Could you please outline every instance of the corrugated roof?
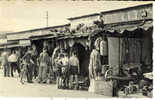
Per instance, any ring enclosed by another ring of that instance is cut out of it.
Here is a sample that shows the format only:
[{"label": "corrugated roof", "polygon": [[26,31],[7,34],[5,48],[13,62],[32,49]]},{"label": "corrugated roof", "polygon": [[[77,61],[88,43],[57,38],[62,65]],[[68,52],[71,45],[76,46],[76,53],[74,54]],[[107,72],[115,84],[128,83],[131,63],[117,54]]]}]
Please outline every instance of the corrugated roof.
[{"label": "corrugated roof", "polygon": [[115,9],[106,11],[99,12],[103,14],[104,13],[109,13],[113,12],[126,10],[131,9],[139,8],[143,7],[152,6],[154,4],[151,3],[147,4],[139,5],[128,7],[123,8],[119,9]]},{"label": "corrugated roof", "polygon": [[66,26],[70,26],[70,24],[62,24],[64,25],[51,26],[49,27],[39,28],[28,30],[17,32],[5,33],[8,35],[22,33],[27,32],[31,32],[40,30],[44,30],[53,28],[57,28]]},{"label": "corrugated roof", "polygon": [[127,30],[128,31],[133,31],[137,29],[141,29],[140,28],[144,30],[148,30],[149,28],[153,27],[153,21],[152,20],[148,20],[148,21],[143,22],[145,21],[136,21],[133,23],[128,24],[130,23],[123,24],[119,24],[114,26],[109,25],[109,27],[107,24],[107,28],[105,25],[105,30],[111,32],[117,31],[118,33],[122,33]]},{"label": "corrugated roof", "polygon": [[94,13],[92,14],[91,14],[80,16],[75,17],[67,18],[69,20],[73,20],[83,18],[88,17],[101,15],[98,13]]},{"label": "corrugated roof", "polygon": [[129,9],[138,8],[144,6],[150,6],[154,4],[151,3],[147,3],[149,4],[143,4],[129,7],[122,8],[116,9],[118,8],[115,9],[102,11],[99,13],[95,13],[84,15],[75,17],[67,18],[69,20],[73,20],[87,17],[95,16],[100,15],[100,13],[103,14],[104,13],[108,13],[112,12],[125,10]]}]

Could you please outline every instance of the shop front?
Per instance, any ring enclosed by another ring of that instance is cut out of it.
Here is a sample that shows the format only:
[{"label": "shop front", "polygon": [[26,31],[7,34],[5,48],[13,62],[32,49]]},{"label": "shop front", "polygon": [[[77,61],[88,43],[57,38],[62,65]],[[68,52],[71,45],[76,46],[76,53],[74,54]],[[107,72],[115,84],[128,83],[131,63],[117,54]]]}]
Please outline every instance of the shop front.
[{"label": "shop front", "polygon": [[[131,22],[125,23],[118,23],[115,27],[111,24],[107,25],[104,26],[104,28],[95,30],[93,34],[90,39],[93,43],[92,44],[96,43],[97,40],[101,41],[100,42],[100,48],[99,46],[101,58],[97,60],[101,60],[102,65],[101,78],[102,79],[95,79],[98,80],[104,80],[102,84],[107,84],[107,86],[103,89],[103,87],[99,89],[96,85],[97,91],[104,89],[103,90],[102,93],[106,95],[105,91],[108,89],[112,90],[111,92],[111,96],[120,96],[118,91],[123,90],[124,90],[128,87],[131,82],[138,87],[141,80],[145,80],[144,75],[146,73],[151,73],[153,68],[152,61],[152,54],[153,46],[152,39],[153,27],[152,22],[153,21],[149,20],[144,23],[142,22],[144,21],[138,22],[134,21],[134,24],[128,24]],[[150,81],[147,81],[150,87],[152,84],[152,80],[148,80]],[[104,59],[102,58],[103,56],[102,55],[108,56]],[[103,40],[107,40],[102,44],[104,45],[101,45]],[[134,90],[131,94],[138,91]],[[101,40],[99,39],[105,38],[106,36],[106,39]],[[92,83],[97,85],[97,80],[96,83]],[[109,96],[110,93],[106,94]],[[101,50],[102,51],[104,52],[102,54]],[[108,62],[106,63],[102,63],[103,62]],[[111,82],[112,83],[108,83],[106,82]],[[138,88],[136,89],[140,89],[142,88]],[[95,91],[96,90],[92,91],[95,92]]]}]

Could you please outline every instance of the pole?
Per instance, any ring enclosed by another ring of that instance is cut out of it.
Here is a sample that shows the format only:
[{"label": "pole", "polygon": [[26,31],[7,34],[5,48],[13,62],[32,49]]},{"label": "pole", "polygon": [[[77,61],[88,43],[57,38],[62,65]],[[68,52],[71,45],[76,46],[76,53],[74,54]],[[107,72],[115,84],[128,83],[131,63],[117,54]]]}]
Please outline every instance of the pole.
[{"label": "pole", "polygon": [[46,27],[48,27],[48,10],[46,13]]}]

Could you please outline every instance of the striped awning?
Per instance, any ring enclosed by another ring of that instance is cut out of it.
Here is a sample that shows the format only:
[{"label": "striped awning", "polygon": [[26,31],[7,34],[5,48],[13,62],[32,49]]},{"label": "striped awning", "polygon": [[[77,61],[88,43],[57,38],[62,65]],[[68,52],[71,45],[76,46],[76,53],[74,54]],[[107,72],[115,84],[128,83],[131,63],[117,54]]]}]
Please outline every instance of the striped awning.
[{"label": "striped awning", "polygon": [[129,24],[125,25],[120,25],[112,27],[106,29],[106,28],[104,29],[112,33],[116,31],[117,32],[121,34],[123,34],[125,30],[126,31],[133,31],[138,29],[142,29],[146,31],[150,28],[154,27],[153,26],[153,22],[151,21],[146,21],[146,22],[135,24],[133,24],[129,25],[131,24],[127,25]]},{"label": "striped awning", "polygon": [[112,33],[116,32],[120,34],[122,34],[126,31],[127,31],[131,32],[136,30],[138,29],[142,29],[146,31],[151,28],[153,27],[153,21],[151,20],[144,21],[140,20],[142,21],[137,21],[127,22],[121,23],[123,22],[119,23],[109,24],[105,25],[105,27],[101,29],[102,28],[93,29],[95,30],[89,33],[84,33],[80,32],[82,33],[79,32],[72,34],[65,35],[61,37],[57,38],[60,39],[75,38],[87,37],[88,36],[93,36],[99,33],[103,33],[107,32]]}]

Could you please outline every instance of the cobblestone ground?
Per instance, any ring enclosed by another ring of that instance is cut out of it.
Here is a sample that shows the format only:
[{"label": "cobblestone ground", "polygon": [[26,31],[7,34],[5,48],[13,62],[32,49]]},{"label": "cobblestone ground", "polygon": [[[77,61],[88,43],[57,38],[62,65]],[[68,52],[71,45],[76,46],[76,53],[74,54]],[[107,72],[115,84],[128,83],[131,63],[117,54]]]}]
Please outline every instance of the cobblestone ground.
[{"label": "cobblestone ground", "polygon": [[78,98],[82,97],[89,98],[95,97],[93,98],[106,98],[105,96],[97,94],[91,93],[87,92],[89,91],[75,90],[67,90],[57,89],[55,84],[39,84],[35,82],[30,84],[28,83],[27,83],[23,85],[19,82],[19,78],[16,73],[15,76],[16,77],[4,77],[3,75],[3,71],[4,70],[0,69],[0,96],[11,97],[74,97],[72,98],[76,97],[80,97]]}]

